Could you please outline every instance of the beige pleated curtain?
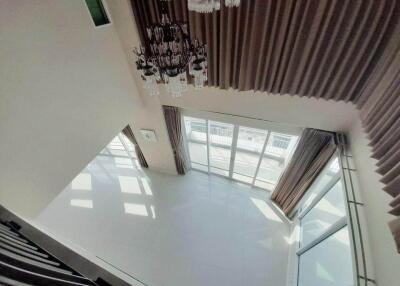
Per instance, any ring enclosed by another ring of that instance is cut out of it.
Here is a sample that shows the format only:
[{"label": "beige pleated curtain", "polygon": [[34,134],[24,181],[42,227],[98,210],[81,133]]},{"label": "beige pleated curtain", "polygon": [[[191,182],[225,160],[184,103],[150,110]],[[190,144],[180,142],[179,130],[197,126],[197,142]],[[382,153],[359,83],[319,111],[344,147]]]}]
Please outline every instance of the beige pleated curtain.
[{"label": "beige pleated curtain", "polygon": [[[240,8],[228,8],[222,5],[220,11],[203,14],[187,10],[187,0],[169,0],[169,14],[172,19],[179,21],[187,21],[192,35],[208,45],[208,55],[209,85],[226,89],[230,87],[241,90],[258,90],[274,93],[296,95],[357,102],[365,100],[360,98],[360,93],[377,63],[388,40],[393,33],[394,24],[398,21],[400,1],[392,0],[252,0],[241,1]],[[144,43],[146,26],[160,21],[159,0],[131,0],[132,6],[142,43]]]},{"label": "beige pleated curtain", "polygon": [[171,106],[163,106],[163,110],[166,124],[170,140],[171,145],[173,150],[176,167],[178,174],[184,175],[187,171],[189,167],[188,168],[188,163],[185,146],[184,145],[184,140],[182,132],[182,127],[181,116],[179,108]]},{"label": "beige pleated curtain", "polygon": [[138,144],[136,139],[134,135],[132,130],[128,124],[122,131],[123,133],[130,141],[134,146],[136,155],[140,165],[142,166],[140,167],[148,168],[148,165],[146,160],[139,145]]},{"label": "beige pleated curtain", "polygon": [[400,148],[400,42],[400,24],[397,27],[397,37],[392,38],[383,58],[377,68],[376,72],[365,89],[365,94],[368,94],[368,99],[361,109],[361,119],[365,130],[369,136],[370,142],[372,149],[372,157],[377,160],[377,172],[382,176],[380,181],[385,184],[383,190],[393,198],[390,204],[390,209],[389,213],[396,216],[389,225],[397,244],[398,251],[400,254]]},{"label": "beige pleated curtain", "polygon": [[[390,213],[397,216],[390,225],[400,253],[400,220],[399,215],[400,203],[400,120],[399,83],[400,63],[399,59],[400,33],[400,0],[242,0],[239,8],[228,8],[221,4],[221,11],[205,14],[187,11],[187,0],[174,0],[168,2],[170,19],[188,22],[192,38],[196,37],[207,44],[208,51],[209,85],[226,89],[233,88],[240,90],[258,90],[270,93],[296,95],[339,101],[352,102],[361,110],[361,118],[366,131],[370,136],[373,155],[378,161],[378,172],[382,177],[386,192],[393,197]],[[146,26],[161,20],[157,0],[131,0],[132,6],[142,43],[146,46],[145,38]]]},{"label": "beige pleated curtain", "polygon": [[289,164],[282,175],[271,197],[281,208],[287,216],[290,214],[306,192],[323,168],[333,155],[337,148],[334,138],[334,133],[308,128],[303,131],[300,140]]}]

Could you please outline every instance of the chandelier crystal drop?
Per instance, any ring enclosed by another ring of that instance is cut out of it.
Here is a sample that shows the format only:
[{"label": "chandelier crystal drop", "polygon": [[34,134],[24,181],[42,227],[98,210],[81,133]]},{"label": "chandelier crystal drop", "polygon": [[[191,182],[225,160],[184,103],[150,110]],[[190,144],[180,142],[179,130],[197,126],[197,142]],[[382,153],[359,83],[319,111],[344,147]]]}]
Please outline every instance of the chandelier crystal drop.
[{"label": "chandelier crystal drop", "polygon": [[134,52],[136,56],[136,65],[141,74],[144,84],[144,88],[148,91],[150,95],[155,95],[159,94],[158,83],[165,83],[167,86],[167,91],[174,97],[179,97],[187,88],[188,81],[187,76],[190,75],[194,77],[194,84],[196,89],[203,88],[207,79],[207,60],[206,46],[202,44],[196,39],[191,40],[187,23],[171,22],[167,14],[168,9],[166,5],[166,1],[161,0],[161,23],[156,23],[146,28],[145,43],[146,47],[135,48]]},{"label": "chandelier crystal drop", "polygon": [[220,10],[220,0],[188,0],[188,10],[190,11],[194,11],[200,13],[210,13],[216,10]]},{"label": "chandelier crystal drop", "polygon": [[[221,0],[192,0],[188,0],[188,10],[190,11],[194,11],[200,13],[211,13],[211,12],[220,10],[221,4]],[[223,2],[224,1],[226,7],[238,7],[240,4],[240,0],[222,0]]]},{"label": "chandelier crystal drop", "polygon": [[239,7],[240,5],[240,0],[225,0],[225,6],[228,7]]}]

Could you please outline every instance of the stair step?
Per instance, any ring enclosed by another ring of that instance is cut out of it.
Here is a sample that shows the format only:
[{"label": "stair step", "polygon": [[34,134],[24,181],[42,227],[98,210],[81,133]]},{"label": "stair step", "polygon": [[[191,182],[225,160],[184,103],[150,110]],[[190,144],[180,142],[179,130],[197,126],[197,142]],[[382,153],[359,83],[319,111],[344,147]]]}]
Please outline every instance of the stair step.
[{"label": "stair step", "polygon": [[0,278],[0,283],[3,278],[5,283],[7,280],[10,282],[16,281],[21,284],[13,284],[9,283],[5,285],[19,286],[36,285],[52,285],[57,286],[78,285],[95,285],[93,282],[85,278],[81,278],[80,280],[74,281],[59,278],[37,273],[36,272],[21,268],[10,264],[6,262],[0,261]]},{"label": "stair step", "polygon": [[18,237],[13,236],[5,234],[0,232],[0,237],[6,238],[11,240],[13,241],[17,241],[22,243],[29,244],[29,242],[25,239]]},{"label": "stair step", "polygon": [[0,229],[0,233],[2,233],[12,236],[19,237],[20,235],[19,233],[9,230],[8,230],[1,228]]},{"label": "stair step", "polygon": [[11,231],[11,228],[6,225],[2,222],[0,222],[0,228],[3,229]]},{"label": "stair step", "polygon": [[[0,285],[4,285],[17,286],[33,286],[35,285],[25,283],[12,279],[5,277],[0,275]],[[3,283],[5,284],[2,284]]]},{"label": "stair step", "polygon": [[20,249],[24,251],[26,251],[37,255],[42,257],[46,258],[50,257],[48,255],[40,252],[39,253],[37,248],[26,247],[31,245],[24,245],[20,244],[4,239],[0,237],[0,242],[7,244]]},{"label": "stair step", "polygon": [[0,233],[0,241],[7,241],[15,243],[25,247],[28,248],[35,250],[38,250],[38,248],[29,244],[22,242],[18,240],[16,240],[7,236],[1,235]]},{"label": "stair step", "polygon": [[[61,268],[51,267],[53,266],[43,265],[42,263],[38,263],[29,259],[26,259],[13,255],[2,253],[3,251],[0,250],[0,263],[6,263],[14,267],[40,275],[59,279],[72,282],[87,284],[87,280],[88,281],[92,282],[86,278],[82,276],[73,274],[72,272]],[[48,285],[53,285],[52,283]]]},{"label": "stair step", "polygon": [[71,271],[56,267],[40,262],[34,260],[14,253],[7,250],[3,249],[0,248],[0,254],[6,256],[15,260],[21,261],[21,262],[30,264],[31,265],[53,271],[65,274],[73,274]]},{"label": "stair step", "polygon": [[6,244],[2,242],[0,242],[0,248],[4,249],[23,256],[36,260],[42,262],[55,266],[59,267],[60,265],[60,263],[56,262],[50,260],[25,251],[19,249]]}]

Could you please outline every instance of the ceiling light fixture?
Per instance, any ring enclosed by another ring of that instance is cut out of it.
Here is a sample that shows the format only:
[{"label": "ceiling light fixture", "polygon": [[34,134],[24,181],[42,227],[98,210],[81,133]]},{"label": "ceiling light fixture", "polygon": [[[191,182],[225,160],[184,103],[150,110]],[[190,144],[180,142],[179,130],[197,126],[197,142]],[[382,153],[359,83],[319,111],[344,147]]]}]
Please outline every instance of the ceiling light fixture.
[{"label": "ceiling light fixture", "polygon": [[144,88],[148,90],[150,95],[155,95],[159,94],[158,82],[163,83],[167,85],[167,91],[174,97],[179,97],[187,88],[188,79],[187,78],[188,74],[194,77],[194,85],[196,89],[202,88],[207,80],[207,59],[206,46],[202,44],[196,39],[192,40],[190,36],[187,23],[180,23],[171,21],[168,16],[168,8],[165,0],[160,0],[161,19],[161,23],[156,23],[151,25],[146,28],[145,43],[145,47],[135,48],[134,52],[136,55],[136,65],[141,74],[144,81]]},{"label": "ceiling light fixture", "polygon": [[[197,12],[202,13],[211,13],[211,12],[220,10],[221,4],[221,0],[188,0],[188,10]],[[225,6],[228,7],[238,7],[240,4],[240,0],[224,0]]]}]

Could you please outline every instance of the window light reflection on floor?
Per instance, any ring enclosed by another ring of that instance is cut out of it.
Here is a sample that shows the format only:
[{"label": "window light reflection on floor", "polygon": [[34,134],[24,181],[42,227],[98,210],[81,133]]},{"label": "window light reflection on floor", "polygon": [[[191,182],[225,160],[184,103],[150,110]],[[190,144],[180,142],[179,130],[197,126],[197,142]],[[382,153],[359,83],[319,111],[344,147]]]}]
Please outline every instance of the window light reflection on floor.
[{"label": "window light reflection on floor", "polygon": [[134,169],[134,166],[131,158],[123,158],[118,157],[114,158],[115,165],[117,168]]},{"label": "window light reflection on floor", "polygon": [[284,236],[285,241],[290,245],[294,244],[299,242],[300,230],[300,229],[299,225],[296,225],[292,231],[290,235],[291,236]]},{"label": "window light reflection on floor", "polygon": [[71,184],[71,188],[74,190],[92,190],[92,187],[91,174],[85,173],[81,173],[74,178]]},{"label": "window light reflection on floor", "polygon": [[71,206],[79,207],[84,208],[88,208],[92,209],[93,208],[93,204],[92,200],[73,199],[70,202]]},{"label": "window light reflection on floor", "polygon": [[139,161],[135,159],[134,161],[135,163],[136,169],[140,171],[141,169],[142,171],[142,166],[141,168]]},{"label": "window light reflection on floor", "polygon": [[156,219],[155,207],[152,205],[151,206],[152,218],[155,219]]},{"label": "window light reflection on floor", "polygon": [[260,244],[263,248],[268,249],[273,249],[274,247],[273,240],[271,238],[268,238],[260,240],[259,239],[258,244]]},{"label": "window light reflection on floor", "polygon": [[126,193],[137,194],[141,194],[141,189],[137,177],[125,176],[118,176],[118,179],[120,184],[121,192]]},{"label": "window light reflection on floor", "polygon": [[267,219],[272,220],[278,222],[282,222],[281,218],[278,216],[266,202],[260,199],[252,198],[251,199],[253,203],[261,212]]},{"label": "window light reflection on floor", "polygon": [[145,205],[141,204],[125,203],[124,204],[124,209],[125,213],[130,214],[142,216],[148,216],[148,213]]},{"label": "window light reflection on floor", "polygon": [[151,188],[147,179],[145,178],[141,178],[141,181],[146,195],[152,196],[153,194]]}]

